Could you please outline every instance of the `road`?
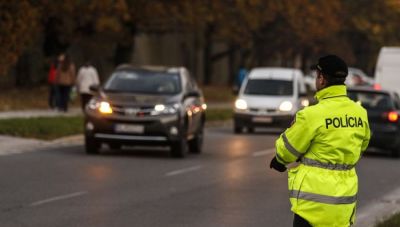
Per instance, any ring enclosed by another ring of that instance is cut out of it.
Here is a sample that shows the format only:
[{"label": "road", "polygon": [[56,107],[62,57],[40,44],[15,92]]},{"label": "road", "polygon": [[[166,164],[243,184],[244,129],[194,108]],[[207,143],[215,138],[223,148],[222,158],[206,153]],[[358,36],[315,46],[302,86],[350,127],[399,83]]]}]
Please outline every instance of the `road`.
[{"label": "road", "polygon": [[[27,226],[50,227],[87,226],[141,226],[172,226],[216,227],[225,226],[291,226],[292,216],[288,199],[287,182],[287,174],[273,171],[266,167],[266,163],[273,155],[273,146],[278,134],[267,132],[258,132],[253,134],[233,135],[230,128],[207,128],[206,133],[204,153],[179,160],[170,158],[166,148],[129,148],[122,151],[105,151],[100,155],[89,156],[85,154],[82,145],[43,149],[39,151],[0,156],[0,227]],[[359,206],[359,215],[372,226],[369,213],[381,208],[377,204],[384,205],[388,203],[396,205],[397,194],[393,192],[400,188],[399,160],[392,159],[384,155],[366,155],[357,167],[360,179]],[[394,201],[387,201],[384,196],[389,194],[394,196]]]}]

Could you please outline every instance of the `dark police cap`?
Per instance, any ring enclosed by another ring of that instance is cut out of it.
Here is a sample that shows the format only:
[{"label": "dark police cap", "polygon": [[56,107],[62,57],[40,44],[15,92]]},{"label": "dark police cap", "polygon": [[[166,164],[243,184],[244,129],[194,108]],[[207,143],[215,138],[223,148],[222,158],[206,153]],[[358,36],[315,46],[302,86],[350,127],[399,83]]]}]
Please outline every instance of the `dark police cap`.
[{"label": "dark police cap", "polygon": [[347,65],[342,59],[335,55],[328,55],[323,57],[319,58],[318,63],[315,65],[311,66],[311,69],[315,70],[319,70],[322,74],[327,75],[332,77],[345,78],[348,74],[348,69]]}]

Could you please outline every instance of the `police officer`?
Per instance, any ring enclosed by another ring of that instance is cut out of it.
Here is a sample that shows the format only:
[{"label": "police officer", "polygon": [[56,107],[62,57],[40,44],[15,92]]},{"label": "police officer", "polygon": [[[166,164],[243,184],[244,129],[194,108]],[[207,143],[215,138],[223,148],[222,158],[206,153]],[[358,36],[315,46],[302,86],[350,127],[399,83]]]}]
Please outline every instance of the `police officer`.
[{"label": "police officer", "polygon": [[358,178],[354,167],[359,160],[362,152],[367,148],[370,137],[370,133],[366,110],[361,106],[348,98],[344,82],[348,73],[347,65],[342,59],[334,55],[328,55],[319,59],[318,64],[312,68],[317,70],[316,85],[317,91],[315,97],[319,103],[315,105],[307,107],[297,113],[295,119],[290,128],[284,131],[276,142],[276,154],[270,163],[270,167],[281,172],[286,171],[286,165],[298,161],[299,165],[289,170],[288,175],[289,196],[294,216],[293,226],[325,226],[346,227],[352,225],[355,219],[356,200],[358,189]]}]

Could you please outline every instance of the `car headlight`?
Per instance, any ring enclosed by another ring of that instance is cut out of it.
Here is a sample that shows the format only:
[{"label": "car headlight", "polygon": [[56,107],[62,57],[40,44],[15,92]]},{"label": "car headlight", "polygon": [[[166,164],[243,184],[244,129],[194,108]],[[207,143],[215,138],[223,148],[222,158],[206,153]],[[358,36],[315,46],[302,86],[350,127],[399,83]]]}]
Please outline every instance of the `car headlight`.
[{"label": "car headlight", "polygon": [[241,110],[246,110],[248,106],[247,107],[247,103],[246,101],[242,99],[237,99],[239,100],[236,100],[235,104],[235,108]]},{"label": "car headlight", "polygon": [[175,114],[177,113],[180,106],[179,104],[167,105],[161,104],[157,104],[156,106],[155,104],[153,111],[151,111],[151,115],[156,115],[171,114]]},{"label": "car headlight", "polygon": [[281,103],[279,107],[279,110],[282,111],[291,111],[293,107],[293,106],[292,102],[288,101],[285,101]]}]

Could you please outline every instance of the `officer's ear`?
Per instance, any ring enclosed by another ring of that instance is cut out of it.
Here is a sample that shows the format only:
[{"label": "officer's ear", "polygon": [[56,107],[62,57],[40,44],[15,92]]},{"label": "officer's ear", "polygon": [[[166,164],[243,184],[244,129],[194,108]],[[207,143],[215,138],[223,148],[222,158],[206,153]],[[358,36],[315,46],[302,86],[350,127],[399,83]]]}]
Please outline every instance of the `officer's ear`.
[{"label": "officer's ear", "polygon": [[318,73],[317,78],[318,83],[322,89],[323,88],[326,87],[328,85],[328,81],[322,73]]}]

